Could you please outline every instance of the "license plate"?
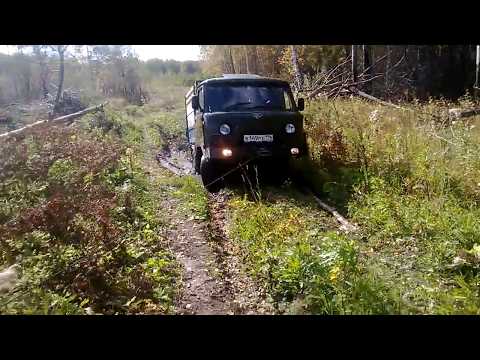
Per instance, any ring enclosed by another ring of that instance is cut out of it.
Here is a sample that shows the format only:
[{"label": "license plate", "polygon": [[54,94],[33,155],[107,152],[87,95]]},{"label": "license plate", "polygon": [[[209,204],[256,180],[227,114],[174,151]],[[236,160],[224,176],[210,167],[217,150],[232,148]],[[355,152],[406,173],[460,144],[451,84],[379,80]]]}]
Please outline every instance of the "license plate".
[{"label": "license plate", "polygon": [[273,135],[269,135],[244,135],[244,142],[273,142]]}]

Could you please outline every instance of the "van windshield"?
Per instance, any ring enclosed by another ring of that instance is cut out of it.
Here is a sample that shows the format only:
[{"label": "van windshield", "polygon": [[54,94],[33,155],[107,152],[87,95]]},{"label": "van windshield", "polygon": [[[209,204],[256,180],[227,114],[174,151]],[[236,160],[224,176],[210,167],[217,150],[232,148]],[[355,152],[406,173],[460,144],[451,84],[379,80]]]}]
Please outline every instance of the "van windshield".
[{"label": "van windshield", "polygon": [[262,110],[293,111],[293,101],[287,87],[274,84],[213,84],[206,87],[205,92],[205,103],[207,112],[224,112],[237,111]]}]

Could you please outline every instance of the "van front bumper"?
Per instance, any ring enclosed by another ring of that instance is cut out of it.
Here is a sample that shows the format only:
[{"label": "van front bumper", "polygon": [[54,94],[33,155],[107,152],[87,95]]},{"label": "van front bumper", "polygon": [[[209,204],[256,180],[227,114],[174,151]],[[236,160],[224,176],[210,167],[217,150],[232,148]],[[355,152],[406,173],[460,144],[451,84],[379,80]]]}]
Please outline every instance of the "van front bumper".
[{"label": "van front bumper", "polygon": [[239,162],[254,158],[263,158],[268,159],[283,158],[281,159],[290,158],[296,158],[301,157],[307,154],[306,147],[304,146],[294,144],[290,146],[275,147],[269,146],[230,146],[226,145],[219,147],[210,147],[208,152],[210,158],[227,162]]}]

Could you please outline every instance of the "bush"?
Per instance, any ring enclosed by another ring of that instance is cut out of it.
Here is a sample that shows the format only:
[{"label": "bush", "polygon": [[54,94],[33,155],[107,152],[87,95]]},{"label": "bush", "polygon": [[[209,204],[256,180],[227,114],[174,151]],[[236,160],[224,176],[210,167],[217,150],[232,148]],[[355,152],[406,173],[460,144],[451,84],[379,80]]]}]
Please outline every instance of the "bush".
[{"label": "bush", "polygon": [[[472,121],[449,122],[443,114],[451,105],[441,101],[431,101],[426,104],[406,104],[411,110],[393,109],[353,99],[313,102],[307,106],[305,122],[312,159],[295,165],[304,172],[309,185],[358,225],[360,230],[357,234],[342,235],[332,231],[337,225],[325,226],[327,218],[309,205],[309,200],[271,200],[272,194],[264,194],[264,200],[257,203],[249,202],[237,196],[231,203],[233,215],[230,225],[231,234],[242,247],[247,266],[253,276],[266,285],[279,308],[288,311],[327,314],[479,313],[480,256],[479,185],[480,165],[477,155],[480,143],[480,133]],[[470,106],[467,98],[459,106]]]},{"label": "bush", "polygon": [[[15,291],[0,298],[0,313],[56,313],[71,314],[84,313],[87,306],[95,312],[110,313],[154,312],[163,313],[170,311],[177,274],[174,260],[165,249],[165,240],[162,236],[164,225],[157,217],[158,206],[153,187],[147,180],[136,160],[137,156],[126,145],[130,142],[137,143],[141,132],[133,123],[120,117],[108,117],[102,124],[112,124],[99,132],[94,123],[83,129],[52,127],[29,130],[24,136],[9,139],[1,145],[5,150],[0,156],[0,242],[2,249],[0,256],[1,266],[15,262],[20,264],[23,276]],[[156,269],[153,275],[150,271],[152,265]]]}]

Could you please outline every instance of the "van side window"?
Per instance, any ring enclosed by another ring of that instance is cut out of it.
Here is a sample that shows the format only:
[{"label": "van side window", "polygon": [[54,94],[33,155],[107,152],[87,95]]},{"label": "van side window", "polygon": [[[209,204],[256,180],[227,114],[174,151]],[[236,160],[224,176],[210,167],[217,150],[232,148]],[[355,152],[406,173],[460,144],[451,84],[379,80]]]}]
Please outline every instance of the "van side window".
[{"label": "van side window", "polygon": [[201,87],[198,92],[199,102],[200,108],[203,112],[205,103],[204,98],[204,89],[205,88]]},{"label": "van side window", "polygon": [[293,110],[292,103],[290,96],[287,91],[283,91],[285,103],[285,110],[287,111],[291,111]]}]

